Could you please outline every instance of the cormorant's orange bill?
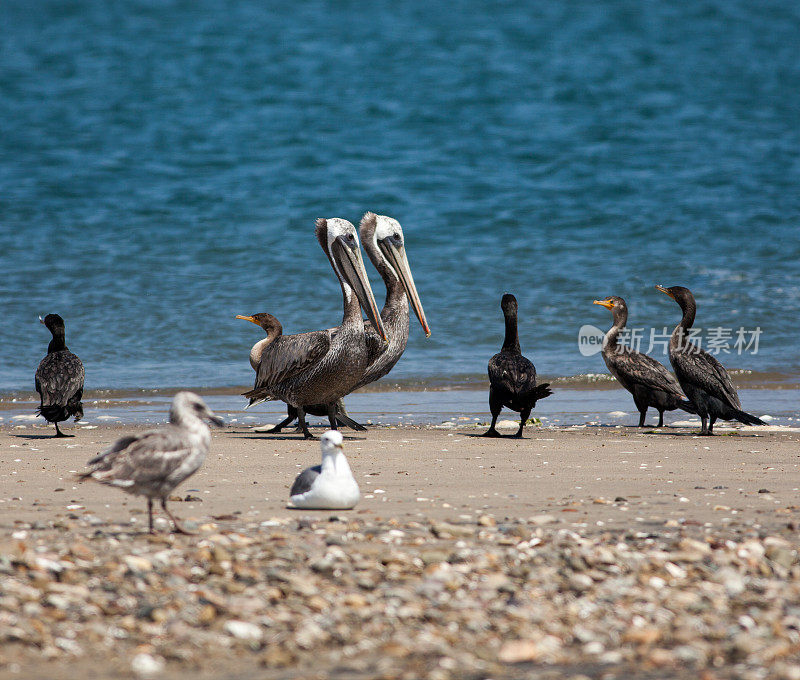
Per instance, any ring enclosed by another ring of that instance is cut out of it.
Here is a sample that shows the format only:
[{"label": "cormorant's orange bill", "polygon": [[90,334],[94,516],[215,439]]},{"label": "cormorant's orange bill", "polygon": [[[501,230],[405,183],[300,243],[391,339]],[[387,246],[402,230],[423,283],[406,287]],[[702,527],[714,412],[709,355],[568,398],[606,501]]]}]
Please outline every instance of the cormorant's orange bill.
[{"label": "cormorant's orange bill", "polygon": [[236,315],[235,319],[240,319],[248,321],[256,325],[259,325],[257,321],[251,316],[240,315]]},{"label": "cormorant's orange bill", "polygon": [[608,300],[594,300],[593,303],[594,304],[600,305],[608,309],[612,309],[613,307],[613,303],[611,302],[607,299]]},{"label": "cormorant's orange bill", "polygon": [[655,288],[664,293],[673,299],[675,299],[673,294],[666,288],[660,285],[656,285]]}]

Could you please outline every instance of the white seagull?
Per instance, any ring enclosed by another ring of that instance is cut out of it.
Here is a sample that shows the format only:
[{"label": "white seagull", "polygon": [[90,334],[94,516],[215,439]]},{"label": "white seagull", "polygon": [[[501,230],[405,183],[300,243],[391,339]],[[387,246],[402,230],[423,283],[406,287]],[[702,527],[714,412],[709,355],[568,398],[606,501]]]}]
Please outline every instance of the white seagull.
[{"label": "white seagull", "polygon": [[154,499],[160,499],[162,508],[175,525],[175,532],[189,534],[166,507],[166,501],[173,489],[197,471],[204,461],[210,445],[210,432],[204,418],[219,426],[224,426],[224,421],[213,413],[199,396],[191,392],[183,391],[176,394],[172,403],[169,416],[170,423],[163,428],[121,438],[87,463],[92,469],[78,476],[82,480],[90,478],[104,484],[117,487],[128,493],[147,497],[149,532],[154,534],[152,506]]},{"label": "white seagull", "polygon": [[343,438],[340,432],[328,429],[320,438],[322,464],[305,469],[295,480],[290,491],[290,502],[295,508],[312,509],[352,509],[360,499],[359,488],[342,449]]}]

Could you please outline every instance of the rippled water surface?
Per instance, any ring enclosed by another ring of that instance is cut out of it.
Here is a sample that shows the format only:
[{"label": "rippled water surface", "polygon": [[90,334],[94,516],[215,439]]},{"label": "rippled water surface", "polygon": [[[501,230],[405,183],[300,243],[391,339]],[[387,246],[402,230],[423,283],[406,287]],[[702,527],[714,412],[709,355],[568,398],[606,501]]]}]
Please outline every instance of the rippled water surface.
[{"label": "rippled water surface", "polygon": [[[68,344],[85,361],[87,387],[233,386],[253,380],[246,353],[261,331],[232,317],[268,310],[282,320],[286,333],[328,327],[342,318],[340,289],[313,235],[314,217],[343,216],[356,223],[366,209],[397,217],[405,230],[408,254],[433,334],[427,341],[417,325],[392,379],[427,379],[480,374],[502,341],[501,293],[510,291],[519,298],[523,349],[547,376],[605,372],[601,358],[578,353],[577,332],[584,323],[607,327],[610,314],[590,301],[613,293],[627,297],[633,326],[661,329],[675,324],[680,310],[652,285],[687,285],[697,293],[699,327],[762,328],[758,353],[722,358],[730,366],[780,374],[800,374],[797,332],[800,304],[800,6],[793,2],[576,2],[342,3],[76,2],[3,3],[0,45],[0,310],[0,390],[32,389],[33,372],[50,338],[36,316],[57,311],[67,320]],[[372,282],[380,302],[383,288],[375,274]]]}]

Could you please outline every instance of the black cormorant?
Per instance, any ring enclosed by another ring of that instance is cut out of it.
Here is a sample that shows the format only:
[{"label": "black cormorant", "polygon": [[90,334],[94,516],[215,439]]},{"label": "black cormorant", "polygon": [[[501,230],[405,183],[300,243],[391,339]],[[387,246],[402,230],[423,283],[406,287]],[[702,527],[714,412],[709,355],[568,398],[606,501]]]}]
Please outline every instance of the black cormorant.
[{"label": "black cormorant", "polygon": [[518,307],[516,298],[510,294],[504,294],[501,304],[505,319],[505,338],[501,351],[490,359],[488,366],[490,385],[489,402],[492,415],[492,421],[489,430],[482,436],[493,437],[501,437],[495,428],[498,416],[503,406],[520,413],[521,418],[519,428],[514,437],[521,438],[524,426],[537,401],[552,394],[548,383],[536,385],[536,371],[534,365],[521,354],[517,324],[517,313]]},{"label": "black cormorant", "polygon": [[43,319],[38,319],[52,332],[52,339],[49,344],[47,354],[40,363],[35,374],[35,388],[40,396],[40,405],[36,411],[48,421],[55,424],[56,437],[67,437],[59,428],[58,423],[72,417],[77,421],[83,417],[83,407],[81,402],[84,384],[84,368],[80,359],[68,349],[65,343],[65,325],[63,319],[57,314],[49,314]]},{"label": "black cormorant", "polygon": [[700,435],[712,435],[714,422],[719,418],[725,420],[737,420],[748,425],[766,425],[762,420],[741,410],[739,397],[728,373],[717,359],[688,340],[688,332],[694,323],[696,312],[696,305],[694,297],[690,290],[681,286],[665,287],[657,285],[657,289],[674,299],[682,309],[683,317],[672,333],[669,345],[669,357],[679,383],[685,394],[696,408],[702,422]]}]

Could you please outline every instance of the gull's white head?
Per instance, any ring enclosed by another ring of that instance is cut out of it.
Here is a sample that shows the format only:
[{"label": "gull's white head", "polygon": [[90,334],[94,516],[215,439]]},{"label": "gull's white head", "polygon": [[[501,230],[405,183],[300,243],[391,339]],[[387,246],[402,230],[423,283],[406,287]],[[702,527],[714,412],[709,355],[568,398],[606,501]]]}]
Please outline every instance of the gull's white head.
[{"label": "gull's white head", "polygon": [[341,452],[343,447],[343,436],[339,431],[333,430],[329,430],[321,435],[320,440],[321,450],[323,456],[334,455],[338,452]]}]

